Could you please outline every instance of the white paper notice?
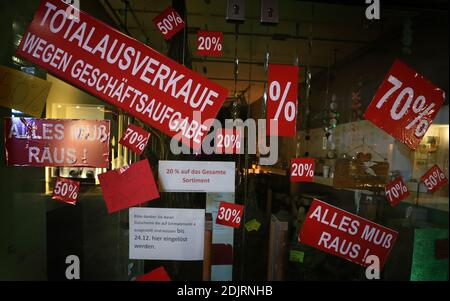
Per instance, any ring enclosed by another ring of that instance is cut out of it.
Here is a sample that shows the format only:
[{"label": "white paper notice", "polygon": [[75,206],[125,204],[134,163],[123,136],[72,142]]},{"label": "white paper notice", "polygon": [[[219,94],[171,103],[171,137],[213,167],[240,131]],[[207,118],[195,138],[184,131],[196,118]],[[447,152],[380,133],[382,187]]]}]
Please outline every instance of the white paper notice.
[{"label": "white paper notice", "polygon": [[162,191],[171,192],[235,192],[235,162],[218,162],[196,161],[159,161],[159,175],[160,187]]},{"label": "white paper notice", "polygon": [[204,231],[205,209],[180,209],[158,208],[129,208],[129,259],[136,259],[159,260],[203,260],[204,246]]}]

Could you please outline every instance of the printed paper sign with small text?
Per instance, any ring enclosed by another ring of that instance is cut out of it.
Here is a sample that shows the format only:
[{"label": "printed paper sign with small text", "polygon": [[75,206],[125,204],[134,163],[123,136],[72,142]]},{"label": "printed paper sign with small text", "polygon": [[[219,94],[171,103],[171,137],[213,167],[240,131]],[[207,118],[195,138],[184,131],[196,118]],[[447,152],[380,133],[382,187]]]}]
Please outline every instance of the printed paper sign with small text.
[{"label": "printed paper sign with small text", "polygon": [[212,123],[228,94],[226,89],[172,60],[134,39],[125,35],[102,22],[81,11],[78,18],[69,19],[66,13],[67,5],[57,0],[42,0],[32,22],[25,33],[17,50],[16,54],[45,69],[71,84],[119,108],[155,128],[177,139],[195,150],[199,149]]},{"label": "printed paper sign with small text", "polygon": [[372,255],[378,256],[380,263],[380,269],[384,266],[389,254],[393,247],[397,238],[398,233],[395,231],[335,207],[314,198],[298,237],[299,242],[305,244],[348,260],[363,266],[369,266],[365,261],[367,256]]},{"label": "printed paper sign with small text", "polygon": [[235,162],[184,161],[159,161],[159,179],[162,191],[169,192],[235,192]]},{"label": "printed paper sign with small text", "polygon": [[204,250],[204,233],[205,209],[181,209],[159,208],[129,208],[129,259],[159,260],[203,260]]}]

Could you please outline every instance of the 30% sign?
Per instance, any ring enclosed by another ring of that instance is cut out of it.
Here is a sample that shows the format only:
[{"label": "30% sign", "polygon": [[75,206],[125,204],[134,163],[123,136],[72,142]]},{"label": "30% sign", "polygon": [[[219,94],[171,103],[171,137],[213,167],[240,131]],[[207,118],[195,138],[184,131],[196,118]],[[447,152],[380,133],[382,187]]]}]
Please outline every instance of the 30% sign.
[{"label": "30% sign", "polygon": [[216,224],[219,224],[229,226],[236,228],[239,228],[241,221],[244,209],[244,207],[245,206],[232,203],[222,201],[220,203],[218,211],[216,220]]}]

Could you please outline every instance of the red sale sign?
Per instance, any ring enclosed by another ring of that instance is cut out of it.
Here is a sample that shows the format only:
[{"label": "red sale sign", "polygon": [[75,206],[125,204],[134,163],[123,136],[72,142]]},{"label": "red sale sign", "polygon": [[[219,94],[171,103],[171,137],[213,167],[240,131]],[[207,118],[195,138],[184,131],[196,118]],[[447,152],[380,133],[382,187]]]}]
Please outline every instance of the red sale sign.
[{"label": "red sale sign", "polygon": [[143,275],[136,277],[136,281],[171,281],[171,279],[170,277],[163,266],[161,266]]},{"label": "red sale sign", "polygon": [[124,133],[119,142],[121,144],[131,149],[136,153],[139,155],[142,154],[142,153],[146,146],[148,142],[150,135],[150,133],[149,133],[143,129],[133,124],[130,124]]},{"label": "red sale sign", "polygon": [[170,6],[163,11],[163,12],[153,19],[153,22],[163,36],[164,39],[167,40],[171,39],[173,36],[185,27],[185,24],[183,20],[176,10],[171,6]]},{"label": "red sale sign", "polygon": [[43,166],[66,167],[74,166],[79,167],[88,167],[109,168],[109,156],[110,122],[106,120],[81,120],[59,119],[41,119],[20,117],[4,118],[4,130],[6,161],[7,165],[45,167]]},{"label": "red sale sign", "polygon": [[220,131],[219,129],[216,133],[215,142],[216,140],[215,147],[216,145],[215,152],[217,154],[241,154],[241,143],[243,143],[242,139],[243,137],[240,130],[236,128],[232,129],[227,129],[225,128]]},{"label": "red sale sign", "polygon": [[104,199],[109,213],[112,213],[124,209],[152,200],[159,198],[159,192],[152,173],[148,160],[142,160],[127,166],[123,167],[117,170],[113,170],[103,173],[98,176]]},{"label": "red sale sign", "polygon": [[228,95],[228,90],[159,53],[153,49],[127,36],[81,11],[78,18],[69,18],[66,14],[67,5],[58,0],[43,0],[40,5],[17,50],[16,54],[30,61],[71,84],[117,107],[155,128],[177,139],[193,149],[198,150],[220,108]]},{"label": "red sale sign", "polygon": [[223,43],[223,36],[222,32],[206,31],[197,31],[197,55],[204,56],[222,56],[223,52],[222,53]]},{"label": "red sale sign", "polygon": [[442,170],[436,165],[435,165],[421,177],[420,180],[427,188],[428,192],[434,193],[437,190],[448,183],[448,180],[446,176]]},{"label": "red sale sign", "polygon": [[70,179],[59,177],[58,177],[56,181],[53,193],[52,199],[57,200],[59,200],[70,204],[75,205],[78,198],[80,183],[76,181]]},{"label": "red sale sign", "polygon": [[366,119],[370,121],[407,146],[415,150],[442,106],[445,99],[445,93],[422,76],[399,60],[396,60],[378,90],[364,115]]},{"label": "red sale sign", "polygon": [[267,111],[266,115],[267,123],[266,127],[268,136],[272,135],[273,132],[270,127],[270,120],[272,119],[278,122],[278,132],[277,136],[281,136],[292,137],[296,135],[297,100],[298,86],[298,66],[289,65],[269,64],[268,69],[268,90]]},{"label": "red sale sign", "polygon": [[373,255],[378,257],[381,269],[383,267],[395,243],[398,233],[390,229],[335,207],[316,199],[315,198],[299,233],[298,240],[299,242],[340,257],[366,267],[372,262],[366,263],[366,257]]},{"label": "red sale sign", "polygon": [[312,158],[293,158],[292,160],[291,158],[290,177],[290,181],[293,182],[313,182],[314,180],[314,166],[315,160]]},{"label": "red sale sign", "polygon": [[220,203],[218,211],[216,220],[216,224],[219,224],[228,226],[236,228],[239,228],[241,221],[244,209],[244,207],[245,206],[232,203],[222,201]]},{"label": "red sale sign", "polygon": [[401,177],[398,177],[392,181],[385,186],[385,194],[392,207],[394,207],[399,204],[402,200],[406,199],[410,194],[406,186]]}]

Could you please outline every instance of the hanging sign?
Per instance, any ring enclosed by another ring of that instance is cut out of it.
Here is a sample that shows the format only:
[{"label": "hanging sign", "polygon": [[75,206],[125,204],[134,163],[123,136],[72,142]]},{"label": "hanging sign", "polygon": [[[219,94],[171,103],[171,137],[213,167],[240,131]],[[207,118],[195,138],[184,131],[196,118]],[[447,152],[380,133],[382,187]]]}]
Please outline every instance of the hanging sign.
[{"label": "hanging sign", "polygon": [[129,259],[135,259],[158,260],[203,260],[204,250],[204,233],[205,209],[180,209],[158,208],[139,208],[129,208]]},{"label": "hanging sign", "polygon": [[268,82],[267,117],[267,135],[271,136],[270,120],[272,119],[277,121],[278,127],[278,132],[277,136],[281,136],[292,137],[296,135],[297,102],[298,80],[298,67],[293,65],[268,64]]},{"label": "hanging sign", "polygon": [[222,53],[223,43],[223,36],[222,32],[208,31],[197,31],[197,55],[202,56],[222,56],[223,52]]},{"label": "hanging sign", "polygon": [[406,199],[410,194],[406,186],[401,177],[398,177],[392,181],[385,186],[385,194],[387,199],[390,203],[392,207],[394,207],[399,204],[402,200]]},{"label": "hanging sign", "polygon": [[53,193],[52,199],[57,200],[59,200],[70,204],[75,205],[78,198],[79,190],[80,186],[80,182],[76,181],[66,178],[58,177],[56,181]]},{"label": "hanging sign", "polygon": [[133,124],[130,124],[124,133],[119,142],[121,144],[129,148],[139,155],[141,155],[147,144],[150,136],[150,133],[149,133],[143,129]]},{"label": "hanging sign", "polygon": [[40,118],[42,114],[46,101],[48,95],[51,87],[51,83],[37,77],[27,74],[23,72],[0,65],[0,105],[6,107],[17,110],[26,114],[29,115]]},{"label": "hanging sign", "polygon": [[46,166],[61,167],[68,167],[72,166],[81,167],[92,167],[105,168],[109,167],[109,152],[110,122],[106,120],[81,120],[59,119],[41,119],[20,117],[4,118],[4,129],[6,160],[7,165],[22,166],[31,166],[42,167]]},{"label": "hanging sign", "polygon": [[414,150],[420,142],[445,101],[445,95],[444,91],[437,87],[422,76],[399,60],[396,60],[377,91],[364,116],[367,119],[410,148]]},{"label": "hanging sign", "polygon": [[150,165],[148,161],[145,159],[124,167],[117,170],[112,170],[98,175],[99,180],[105,202],[109,213],[112,213],[124,209],[156,199],[160,197],[157,185],[156,185]]},{"label": "hanging sign", "polygon": [[448,184],[448,180],[447,178],[440,168],[436,165],[434,165],[431,169],[426,172],[420,179],[420,180],[426,187],[428,191],[428,192],[433,193],[444,185]]},{"label": "hanging sign", "polygon": [[243,214],[244,208],[244,207],[245,206],[232,203],[222,201],[220,204],[218,211],[216,220],[216,224],[219,224],[228,226],[236,228],[239,228]]},{"label": "hanging sign", "polygon": [[366,263],[367,256],[374,255],[378,257],[381,269],[383,267],[389,254],[392,249],[397,238],[397,232],[345,211],[314,198],[298,237],[298,241],[305,244],[364,266],[368,266],[371,263]]},{"label": "hanging sign", "polygon": [[162,191],[169,192],[235,192],[235,162],[218,162],[196,161],[159,161],[159,179]]},{"label": "hanging sign", "polygon": [[163,36],[164,39],[167,40],[171,39],[173,36],[185,27],[185,24],[183,20],[176,10],[171,6],[170,6],[153,19],[153,22]]},{"label": "hanging sign", "polygon": [[168,58],[149,47],[80,11],[80,18],[69,19],[66,13],[67,5],[57,0],[43,0],[40,5],[17,50],[17,55],[25,58],[71,84],[117,107],[150,125],[173,137],[196,150],[201,147],[201,143],[206,136],[212,123],[228,94],[226,89]]},{"label": "hanging sign", "polygon": [[291,158],[290,178],[291,182],[313,182],[314,180],[314,166],[315,160],[312,158],[293,158],[292,160]]}]

